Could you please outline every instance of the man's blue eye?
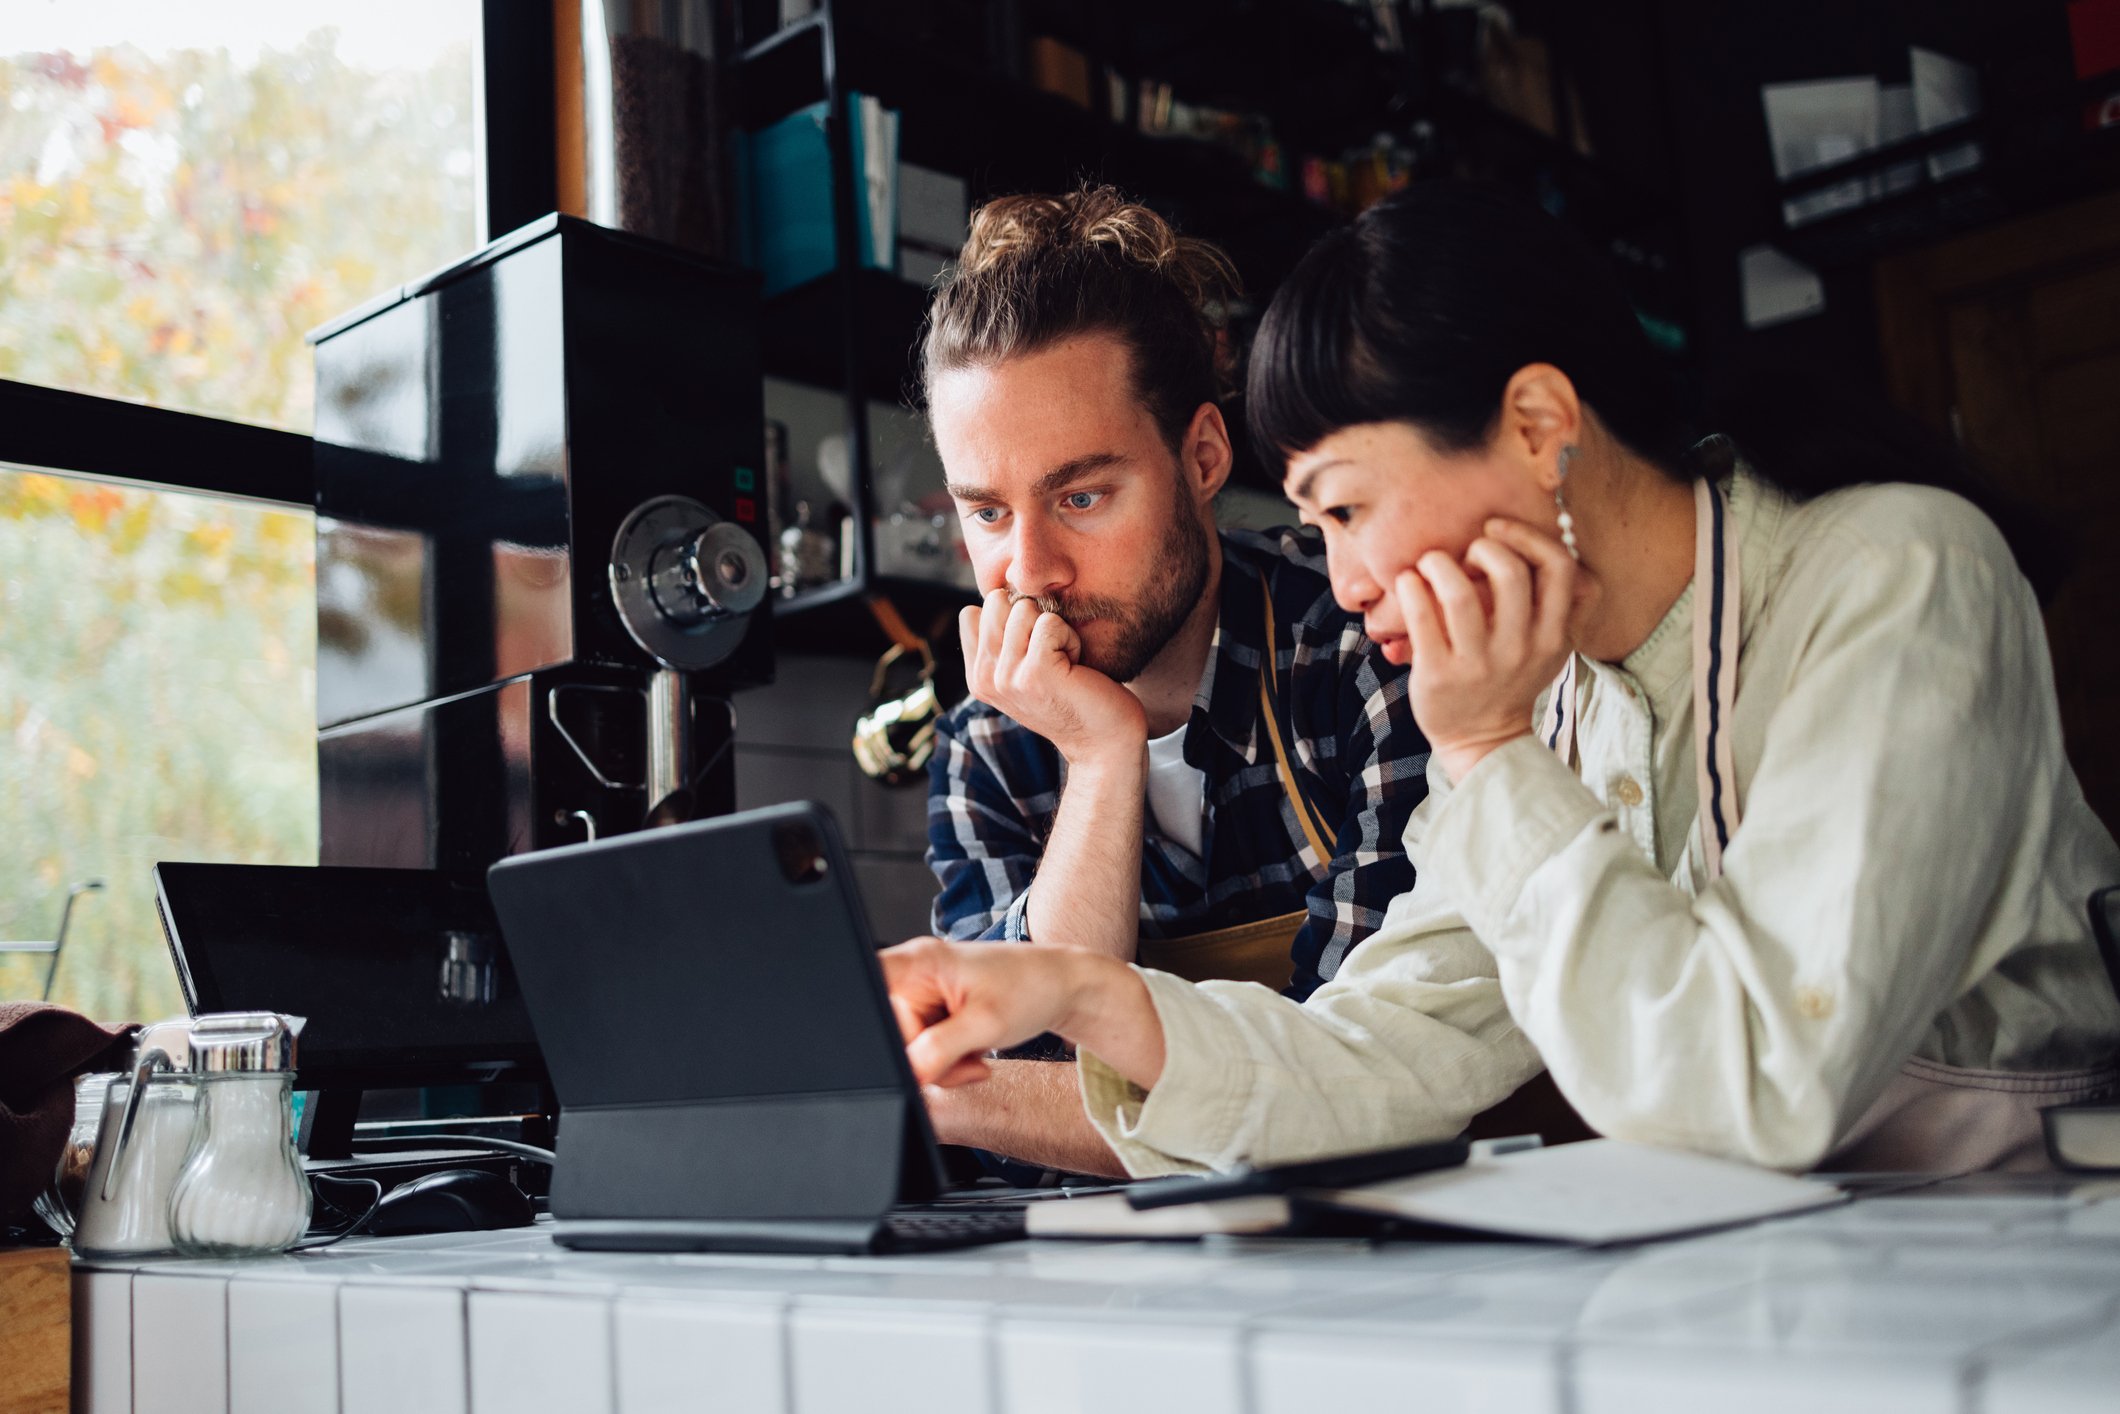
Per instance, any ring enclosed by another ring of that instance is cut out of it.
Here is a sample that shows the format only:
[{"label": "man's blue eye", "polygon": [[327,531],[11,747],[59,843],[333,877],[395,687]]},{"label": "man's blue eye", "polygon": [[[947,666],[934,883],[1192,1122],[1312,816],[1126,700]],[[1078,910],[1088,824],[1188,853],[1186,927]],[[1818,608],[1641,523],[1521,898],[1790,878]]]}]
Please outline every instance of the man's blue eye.
[{"label": "man's blue eye", "polygon": [[1095,505],[1098,499],[1097,493],[1078,491],[1065,498],[1064,504],[1075,510],[1086,510]]},{"label": "man's blue eye", "polygon": [[983,524],[993,525],[1001,512],[999,508],[990,506],[978,508],[972,512],[974,518]]}]

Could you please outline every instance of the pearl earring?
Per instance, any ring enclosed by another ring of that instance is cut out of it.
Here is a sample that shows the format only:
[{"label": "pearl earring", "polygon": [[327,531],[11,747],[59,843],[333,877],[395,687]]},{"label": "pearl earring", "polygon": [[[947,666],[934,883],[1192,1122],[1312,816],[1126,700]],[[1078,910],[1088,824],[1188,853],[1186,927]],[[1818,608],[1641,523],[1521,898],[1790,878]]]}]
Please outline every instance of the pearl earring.
[{"label": "pearl earring", "polygon": [[1563,546],[1572,559],[1580,561],[1580,554],[1574,528],[1574,520],[1563,498],[1563,485],[1569,473],[1576,449],[1573,445],[1564,445],[1560,450],[1557,461],[1557,483],[1553,494],[1558,514],[1558,526]]}]

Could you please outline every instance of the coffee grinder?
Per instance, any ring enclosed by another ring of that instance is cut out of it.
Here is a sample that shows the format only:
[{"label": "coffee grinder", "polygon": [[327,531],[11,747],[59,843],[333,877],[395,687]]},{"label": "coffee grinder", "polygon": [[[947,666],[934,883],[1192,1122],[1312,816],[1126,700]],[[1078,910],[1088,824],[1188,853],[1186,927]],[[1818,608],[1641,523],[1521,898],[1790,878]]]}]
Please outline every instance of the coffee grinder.
[{"label": "coffee grinder", "polygon": [[770,680],[772,668],[761,468],[764,454],[757,276],[640,238],[555,214],[501,238],[458,264],[374,300],[316,331],[317,689],[322,864],[477,870],[509,854],[733,810],[734,689]]}]

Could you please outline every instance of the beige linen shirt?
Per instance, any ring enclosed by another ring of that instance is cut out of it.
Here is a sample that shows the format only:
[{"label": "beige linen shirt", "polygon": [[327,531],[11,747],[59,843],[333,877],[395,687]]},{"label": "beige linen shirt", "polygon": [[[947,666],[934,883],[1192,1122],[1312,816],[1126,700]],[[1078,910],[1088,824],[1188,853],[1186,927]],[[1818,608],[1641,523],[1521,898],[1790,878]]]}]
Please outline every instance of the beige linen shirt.
[{"label": "beige linen shirt", "polygon": [[1431,793],[1406,830],[1420,878],[1329,983],[1300,1005],[1256,984],[1186,981],[1142,970],[1166,1035],[1166,1068],[1147,1094],[1084,1052],[1080,1077],[1088,1115],[1135,1175],[1273,1162],[1448,1137],[1546,1066],[1591,1126],[1610,1137],[1681,1146],[1787,1169],[1812,1168],[1852,1130],[1910,1056],[1954,1067],[2013,1072],[2067,1070],[2108,1061],[2120,1036],[2120,1011],[2093,947],[2084,904],[2095,887],[2120,882],[2120,850],[2089,810],[2065,758],[2040,610],[1993,524],[1959,497],[1901,484],[1851,488],[1798,504],[1741,470],[1728,487],[1742,562],[1739,679],[1730,731],[1743,818],[1714,883],[1702,869],[1693,727],[1691,587],[1645,642],[1620,665],[1579,661],[1578,775],[1530,735],[1494,751],[1456,784],[1431,764]]}]

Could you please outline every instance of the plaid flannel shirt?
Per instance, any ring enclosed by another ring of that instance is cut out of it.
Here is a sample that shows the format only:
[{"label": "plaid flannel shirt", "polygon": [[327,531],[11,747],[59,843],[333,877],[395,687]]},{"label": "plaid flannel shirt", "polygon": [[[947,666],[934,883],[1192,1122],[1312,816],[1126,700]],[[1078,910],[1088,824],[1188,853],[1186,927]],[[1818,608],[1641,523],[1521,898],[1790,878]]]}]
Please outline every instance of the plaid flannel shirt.
[{"label": "plaid flannel shirt", "polygon": [[[1290,995],[1300,1000],[1335,973],[1349,951],[1379,927],[1390,900],[1413,887],[1415,872],[1401,841],[1409,815],[1426,794],[1427,743],[1413,720],[1403,668],[1393,667],[1331,596],[1321,542],[1313,533],[1289,529],[1274,533],[1224,532],[1219,615],[1211,652],[1184,737],[1184,758],[1206,776],[1203,860],[1160,834],[1150,814],[1142,861],[1140,934],[1150,939],[1178,938],[1304,910],[1310,915],[1293,943]],[[932,926],[945,939],[1025,941],[1026,900],[1063,791],[1063,762],[1050,743],[984,703],[968,699],[942,717],[930,770],[927,860],[941,883]],[[1291,763],[1305,797],[1335,830],[1330,860],[1315,860],[1281,782],[1259,703],[1259,668],[1265,644],[1261,575],[1276,614],[1277,672]]]}]

